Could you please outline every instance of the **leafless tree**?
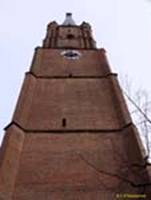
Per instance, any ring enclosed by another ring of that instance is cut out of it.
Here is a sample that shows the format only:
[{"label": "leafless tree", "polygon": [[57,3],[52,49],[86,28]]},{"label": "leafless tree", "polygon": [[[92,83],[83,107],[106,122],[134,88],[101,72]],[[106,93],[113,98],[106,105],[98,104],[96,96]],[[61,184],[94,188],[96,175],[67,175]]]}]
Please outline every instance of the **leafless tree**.
[{"label": "leafless tree", "polygon": [[136,89],[134,89],[132,81],[129,80],[128,76],[125,76],[125,77],[121,79],[121,84],[123,91],[123,93],[127,102],[131,116],[135,124],[139,131],[140,135],[141,138],[144,145],[144,147],[146,151],[146,160],[151,162],[151,101],[149,95],[149,93],[145,90],[140,88]]}]

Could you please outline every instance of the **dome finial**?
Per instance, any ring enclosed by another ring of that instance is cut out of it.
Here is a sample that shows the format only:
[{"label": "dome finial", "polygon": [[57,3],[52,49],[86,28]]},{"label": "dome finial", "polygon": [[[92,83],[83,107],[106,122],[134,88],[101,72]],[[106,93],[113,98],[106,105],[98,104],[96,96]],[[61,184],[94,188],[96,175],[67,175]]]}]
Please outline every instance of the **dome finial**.
[{"label": "dome finial", "polygon": [[63,25],[67,26],[70,25],[76,25],[73,19],[72,18],[72,13],[68,12],[66,14],[65,22],[64,20]]}]

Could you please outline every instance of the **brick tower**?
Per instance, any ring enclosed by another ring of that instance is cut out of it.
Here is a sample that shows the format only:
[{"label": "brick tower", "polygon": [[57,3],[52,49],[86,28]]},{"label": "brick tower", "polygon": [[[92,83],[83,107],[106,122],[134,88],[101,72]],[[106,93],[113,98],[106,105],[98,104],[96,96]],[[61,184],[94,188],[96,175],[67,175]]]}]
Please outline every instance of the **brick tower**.
[{"label": "brick tower", "polygon": [[[149,189],[150,182],[148,173],[145,164],[141,143],[136,129],[131,119],[128,111],[120,88],[117,79],[117,74],[111,72],[105,53],[105,49],[97,49],[91,32],[91,28],[89,24],[84,22],[80,25],[76,25],[72,17],[71,13],[67,13],[66,18],[63,24],[59,25],[55,22],[51,22],[48,26],[46,37],[43,42],[43,46],[36,49],[32,64],[29,72],[27,72],[12,121],[5,129],[6,131],[0,153],[0,200],[113,200],[119,198],[119,195],[130,194],[144,194],[149,195]],[[145,199],[151,199],[149,196]]]}]

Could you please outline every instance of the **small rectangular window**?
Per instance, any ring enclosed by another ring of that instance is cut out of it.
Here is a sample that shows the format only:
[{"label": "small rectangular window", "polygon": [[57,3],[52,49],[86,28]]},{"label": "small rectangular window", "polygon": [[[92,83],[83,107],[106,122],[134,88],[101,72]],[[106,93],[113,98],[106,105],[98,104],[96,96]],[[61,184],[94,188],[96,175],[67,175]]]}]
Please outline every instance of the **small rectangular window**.
[{"label": "small rectangular window", "polygon": [[62,126],[65,127],[66,127],[66,119],[64,117],[62,120]]}]

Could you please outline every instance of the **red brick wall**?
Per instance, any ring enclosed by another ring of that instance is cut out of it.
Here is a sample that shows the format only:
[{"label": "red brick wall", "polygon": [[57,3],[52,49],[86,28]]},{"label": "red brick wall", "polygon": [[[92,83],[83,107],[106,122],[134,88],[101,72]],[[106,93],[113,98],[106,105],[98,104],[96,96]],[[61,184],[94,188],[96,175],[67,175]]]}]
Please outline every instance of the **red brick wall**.
[{"label": "red brick wall", "polygon": [[[34,198],[43,199],[55,198],[55,200],[64,199],[103,199],[103,196],[108,196],[107,200],[112,199],[113,194],[115,198],[116,193],[123,192],[138,192],[138,188],[134,188],[129,184],[124,182],[115,176],[113,175],[118,175],[124,178],[129,176],[131,180],[131,170],[127,171],[128,163],[127,155],[125,154],[124,143],[125,137],[126,135],[121,132],[113,133],[74,133],[61,134],[57,133],[51,134],[39,133],[35,134],[30,133],[26,135],[24,146],[20,162],[20,166],[16,182],[15,193],[17,199],[24,194],[27,197],[24,199],[30,199]],[[106,194],[110,191],[110,194]]]}]

